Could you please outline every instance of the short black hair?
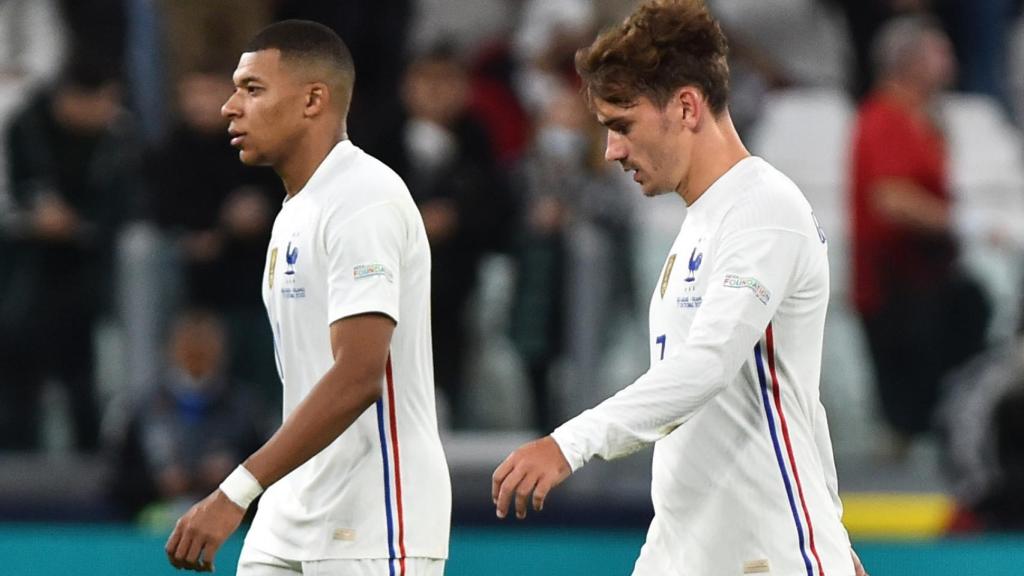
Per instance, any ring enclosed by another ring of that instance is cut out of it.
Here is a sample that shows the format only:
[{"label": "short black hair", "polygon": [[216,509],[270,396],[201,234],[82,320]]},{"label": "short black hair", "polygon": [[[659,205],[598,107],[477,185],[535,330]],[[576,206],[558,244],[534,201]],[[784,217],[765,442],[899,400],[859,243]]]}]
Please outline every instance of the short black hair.
[{"label": "short black hair", "polygon": [[273,23],[262,30],[249,42],[244,51],[251,52],[272,49],[278,49],[284,59],[318,60],[330,63],[354,82],[355,70],[353,59],[349,50],[343,41],[331,28],[313,21],[292,19]]}]

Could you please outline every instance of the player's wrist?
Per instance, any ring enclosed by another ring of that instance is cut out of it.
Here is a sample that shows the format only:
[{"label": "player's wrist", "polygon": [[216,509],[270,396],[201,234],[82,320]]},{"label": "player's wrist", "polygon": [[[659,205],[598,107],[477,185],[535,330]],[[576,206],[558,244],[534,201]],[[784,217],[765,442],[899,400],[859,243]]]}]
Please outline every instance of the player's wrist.
[{"label": "player's wrist", "polygon": [[244,510],[262,493],[264,489],[255,478],[243,465],[238,465],[219,486],[220,491],[231,501]]},{"label": "player's wrist", "polygon": [[548,436],[558,448],[563,458],[568,465],[570,474],[573,473],[584,465],[586,461],[578,452],[574,447],[571,438],[563,431],[557,429]]}]

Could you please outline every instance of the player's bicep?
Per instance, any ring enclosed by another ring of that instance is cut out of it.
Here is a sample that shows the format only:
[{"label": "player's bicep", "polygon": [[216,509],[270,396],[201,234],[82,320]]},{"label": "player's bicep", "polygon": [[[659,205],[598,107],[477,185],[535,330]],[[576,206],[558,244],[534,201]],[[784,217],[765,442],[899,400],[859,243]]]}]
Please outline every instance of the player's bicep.
[{"label": "player's bicep", "polygon": [[391,340],[396,324],[391,317],[378,313],[367,313],[347,317],[334,321],[330,326],[332,351],[337,362],[344,358],[345,367],[355,365],[365,365],[369,370],[379,366],[382,371],[389,353]]}]

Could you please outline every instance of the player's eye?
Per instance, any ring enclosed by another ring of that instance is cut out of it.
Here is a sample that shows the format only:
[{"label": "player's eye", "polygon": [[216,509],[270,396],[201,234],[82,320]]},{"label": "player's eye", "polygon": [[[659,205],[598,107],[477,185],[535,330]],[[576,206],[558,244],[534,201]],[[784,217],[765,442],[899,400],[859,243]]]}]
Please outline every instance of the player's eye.
[{"label": "player's eye", "polygon": [[259,93],[263,90],[263,88],[259,86],[249,85],[250,86],[246,86],[246,92],[250,95],[255,95]]}]

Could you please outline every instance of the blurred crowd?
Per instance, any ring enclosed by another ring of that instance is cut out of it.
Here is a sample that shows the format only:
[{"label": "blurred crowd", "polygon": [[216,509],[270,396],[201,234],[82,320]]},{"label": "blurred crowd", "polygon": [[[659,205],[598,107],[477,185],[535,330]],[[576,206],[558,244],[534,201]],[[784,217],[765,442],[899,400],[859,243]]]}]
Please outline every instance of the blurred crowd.
[{"label": "blurred crowd", "polygon": [[[269,232],[284,191],[271,170],[243,167],[229,144],[220,107],[232,91],[231,74],[247,39],[273,20],[304,17],[334,28],[351,48],[358,73],[348,132],[354,142],[402,174],[420,209],[432,248],[435,377],[446,430],[517,427],[545,432],[645,370],[647,298],[684,213],[680,202],[645,200],[619,167],[604,162],[604,135],[579,96],[573,54],[601,28],[627,14],[633,3],[610,0],[386,0],[335,2],[304,0],[0,0],[0,431],[0,450],[34,452],[61,449],[108,455],[121,472],[115,490],[126,514],[136,514],[150,503],[187,501],[205,493],[274,429],[281,391],[259,287]],[[833,291],[823,373],[823,400],[832,410],[839,451],[856,419],[844,416],[864,405],[868,450],[881,458],[904,459],[920,437],[936,442],[963,508],[962,527],[1020,527],[1024,521],[1024,429],[1024,330],[1018,329],[1024,248],[1024,22],[1017,0],[707,0],[731,40],[732,116],[752,149],[791,176],[808,196],[832,243]]]}]

